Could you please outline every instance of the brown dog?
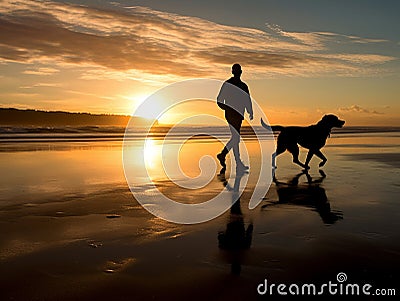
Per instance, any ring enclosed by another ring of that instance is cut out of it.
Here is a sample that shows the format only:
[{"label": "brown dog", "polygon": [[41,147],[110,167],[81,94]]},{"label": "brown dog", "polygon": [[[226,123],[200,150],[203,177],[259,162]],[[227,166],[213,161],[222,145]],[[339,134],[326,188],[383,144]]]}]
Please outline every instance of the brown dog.
[{"label": "brown dog", "polygon": [[[261,118],[261,123],[264,128],[275,131],[280,131],[277,140],[277,148],[272,157],[272,163],[275,168],[275,157],[287,150],[293,155],[293,162],[308,170],[309,168],[309,163],[314,154],[322,160],[319,165],[321,167],[326,163],[327,159],[320,150],[325,145],[327,138],[328,138],[333,127],[342,128],[345,122],[334,115],[325,115],[317,124],[306,127],[294,126],[282,127],[284,126],[268,126]],[[309,150],[304,164],[300,162],[298,158],[299,152],[298,144],[303,147]]]}]

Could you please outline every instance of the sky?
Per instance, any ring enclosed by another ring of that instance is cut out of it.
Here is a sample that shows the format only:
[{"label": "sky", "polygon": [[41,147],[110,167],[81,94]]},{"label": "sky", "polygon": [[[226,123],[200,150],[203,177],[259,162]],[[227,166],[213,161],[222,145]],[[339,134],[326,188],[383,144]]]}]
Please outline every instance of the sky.
[{"label": "sky", "polygon": [[[400,22],[398,17],[400,2],[387,0],[379,1],[325,1],[268,0],[256,1],[178,1],[173,0],[153,1],[15,1],[2,0],[0,6],[0,107],[9,107],[114,114],[133,114],[138,105],[147,97],[159,89],[177,81],[198,78],[226,79],[230,77],[230,68],[233,63],[241,63],[243,70],[242,78],[249,86],[252,97],[260,104],[271,123],[304,125],[318,121],[323,114],[333,113],[346,120],[346,125],[383,125],[400,126]],[[185,115],[201,113],[202,106],[185,108]],[[166,122],[173,123],[175,117],[171,115]]]}]

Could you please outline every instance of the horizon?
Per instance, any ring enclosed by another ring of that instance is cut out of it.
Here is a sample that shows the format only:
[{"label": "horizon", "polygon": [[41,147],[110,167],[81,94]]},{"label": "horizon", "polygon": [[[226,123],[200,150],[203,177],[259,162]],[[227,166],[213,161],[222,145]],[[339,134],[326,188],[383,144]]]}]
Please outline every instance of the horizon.
[{"label": "horizon", "polygon": [[[0,107],[0,110],[16,110],[22,112],[26,111],[42,113],[56,113],[75,114],[88,115],[92,117],[130,117],[140,118],[145,120],[149,120],[140,116],[116,114],[102,113],[99,114],[87,112],[79,112],[57,111],[52,111],[36,109],[32,109],[26,108],[27,109],[9,108],[5,108]],[[224,125],[203,123],[184,123],[184,122],[177,124],[169,123],[165,123],[159,122],[156,118],[156,123],[152,126],[159,127],[172,127],[170,126],[185,127],[197,126],[204,127],[216,127],[214,128],[227,127]],[[347,125],[343,128],[350,128],[352,129],[357,128],[400,128],[400,125]],[[247,123],[249,122],[245,121],[242,127],[243,128],[253,127],[254,126]],[[107,124],[90,124],[90,126],[99,126],[97,127],[106,126],[111,126]],[[11,126],[8,124],[2,124],[0,120],[0,127],[6,127]],[[302,126],[304,125],[290,124],[285,125],[288,126]],[[346,132],[347,131],[342,129],[332,129],[337,132],[337,130]],[[122,125],[118,127],[127,127]],[[19,124],[22,126],[27,124]],[[262,127],[261,123],[258,127]],[[39,127],[42,125],[35,125]],[[13,126],[19,126],[18,124]],[[314,124],[318,121],[317,120]]]},{"label": "horizon", "polygon": [[[337,115],[346,121],[346,126],[400,126],[400,105],[398,101],[400,72],[400,32],[396,13],[400,7],[400,3],[385,1],[377,3],[373,1],[339,1],[334,4],[324,1],[319,2],[286,0],[278,3],[272,1],[232,2],[228,10],[222,1],[206,2],[202,4],[174,1],[136,1],[133,7],[129,1],[108,2],[104,1],[23,1],[17,3],[7,2],[0,3],[0,29],[2,33],[0,60],[0,107],[79,113],[120,115],[131,116],[143,101],[161,88],[178,81],[199,78],[228,79],[231,75],[231,64],[240,63],[243,69],[242,79],[248,84],[252,98],[258,102],[271,124],[294,125],[311,125],[328,113]],[[161,123],[174,124],[187,117],[206,111],[222,117],[224,113],[216,107],[193,105],[184,110],[177,110],[160,118]]]}]

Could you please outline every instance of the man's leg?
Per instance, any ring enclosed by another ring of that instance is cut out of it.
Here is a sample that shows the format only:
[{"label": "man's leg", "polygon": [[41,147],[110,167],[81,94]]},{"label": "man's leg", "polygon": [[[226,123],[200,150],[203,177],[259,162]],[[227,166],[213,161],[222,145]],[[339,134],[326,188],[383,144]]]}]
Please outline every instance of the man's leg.
[{"label": "man's leg", "polygon": [[[240,142],[240,136],[239,135],[240,131],[240,126],[239,124],[239,133],[236,129],[234,129],[238,127],[233,121],[229,120],[227,120],[228,122],[229,128],[231,132],[231,137],[221,152],[217,156],[217,158],[223,168],[226,168],[226,156],[230,150],[230,149],[234,148],[234,154],[236,159],[236,154],[238,150],[239,149],[235,150],[234,145],[237,144],[237,145],[239,144],[235,141],[238,140],[236,136],[239,136],[239,139]],[[240,153],[239,156],[240,158]]]},{"label": "man's leg", "polygon": [[232,145],[234,155],[236,163],[241,162],[240,155],[239,145],[240,141],[240,125],[236,124],[230,124],[231,135],[231,139],[230,141]]},{"label": "man's leg", "polygon": [[217,158],[219,161],[221,165],[225,170],[226,166],[226,155],[228,154],[229,150],[226,146],[225,146],[221,152],[222,153],[217,154]]},{"label": "man's leg", "polygon": [[220,154],[217,155],[217,157],[224,169],[225,167],[226,169],[226,164],[225,162],[226,156],[231,148],[233,148],[233,152],[235,157],[236,164],[236,168],[243,169],[245,170],[249,168],[243,164],[240,158],[240,151],[239,147],[240,139],[240,131],[242,123],[242,119],[236,118],[227,118],[227,119],[231,133],[231,137],[230,139]]},{"label": "man's leg", "polygon": [[240,140],[240,132],[242,123],[242,119],[239,119],[235,120],[230,124],[231,128],[232,139],[232,144],[233,152],[235,157],[236,167],[237,170],[247,170],[249,166],[245,166],[241,160],[240,155],[240,150],[239,146]]}]

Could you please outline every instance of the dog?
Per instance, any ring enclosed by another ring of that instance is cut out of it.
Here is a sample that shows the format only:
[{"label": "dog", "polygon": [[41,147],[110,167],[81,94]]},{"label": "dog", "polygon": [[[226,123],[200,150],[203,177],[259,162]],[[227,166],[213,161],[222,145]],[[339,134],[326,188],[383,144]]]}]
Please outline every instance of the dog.
[{"label": "dog", "polygon": [[[310,169],[309,163],[314,154],[322,160],[319,164],[319,167],[324,166],[327,161],[327,159],[320,150],[326,143],[327,139],[330,135],[332,128],[342,128],[346,121],[340,119],[334,115],[330,114],[324,116],[317,124],[305,127],[295,126],[290,126],[286,127],[282,126],[268,126],[261,118],[261,123],[263,127],[269,130],[278,131],[280,132],[277,139],[277,147],[276,151],[272,156],[272,163],[274,168],[276,168],[275,160],[278,155],[288,150],[293,155],[293,163],[298,164],[306,170]],[[298,145],[299,145],[309,150],[304,164],[300,162],[298,158],[299,154],[299,149]]]}]

